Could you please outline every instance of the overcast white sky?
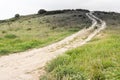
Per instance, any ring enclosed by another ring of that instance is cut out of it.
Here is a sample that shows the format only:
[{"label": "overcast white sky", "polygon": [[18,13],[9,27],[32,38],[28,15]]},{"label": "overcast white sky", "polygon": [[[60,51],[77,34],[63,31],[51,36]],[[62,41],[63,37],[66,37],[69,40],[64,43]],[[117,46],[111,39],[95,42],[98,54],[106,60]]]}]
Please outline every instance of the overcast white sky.
[{"label": "overcast white sky", "polygon": [[109,11],[115,11],[120,12],[120,0],[0,0],[0,19],[4,19],[9,18],[14,16],[14,14],[18,13],[22,15],[32,14],[34,13],[38,13],[36,12],[40,9],[52,10],[57,9],[73,9],[80,8],[92,10],[96,10]]}]

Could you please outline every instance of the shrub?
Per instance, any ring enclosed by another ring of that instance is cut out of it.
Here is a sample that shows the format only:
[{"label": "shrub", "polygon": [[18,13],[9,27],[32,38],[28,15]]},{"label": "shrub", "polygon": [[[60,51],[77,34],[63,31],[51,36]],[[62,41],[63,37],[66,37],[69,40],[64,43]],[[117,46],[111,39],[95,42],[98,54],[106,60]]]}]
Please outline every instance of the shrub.
[{"label": "shrub", "polygon": [[95,26],[94,29],[98,29],[98,26]]},{"label": "shrub", "polygon": [[8,34],[4,36],[6,37],[4,38],[13,39],[17,37],[17,36],[13,34]]},{"label": "shrub", "polygon": [[88,12],[89,12],[89,10],[81,9],[76,9],[76,11]]},{"label": "shrub", "polygon": [[65,12],[61,10],[55,10],[53,11],[49,11],[45,14],[48,15],[50,15],[63,13]]},{"label": "shrub", "polygon": [[27,28],[27,31],[33,30],[31,28]]},{"label": "shrub", "polygon": [[6,31],[2,31],[3,34],[7,32]]},{"label": "shrub", "polygon": [[78,15],[78,17],[82,17],[82,15]]},{"label": "shrub", "polygon": [[46,10],[42,9],[41,8],[38,12],[38,14],[43,14],[47,12]]},{"label": "shrub", "polygon": [[15,18],[17,19],[21,16],[19,14],[15,14]]},{"label": "shrub", "polygon": [[57,28],[58,27],[54,26],[51,28],[53,30]]},{"label": "shrub", "polygon": [[73,11],[70,9],[65,9],[62,11],[66,12]]},{"label": "shrub", "polygon": [[77,17],[77,15],[73,15],[73,17]]}]

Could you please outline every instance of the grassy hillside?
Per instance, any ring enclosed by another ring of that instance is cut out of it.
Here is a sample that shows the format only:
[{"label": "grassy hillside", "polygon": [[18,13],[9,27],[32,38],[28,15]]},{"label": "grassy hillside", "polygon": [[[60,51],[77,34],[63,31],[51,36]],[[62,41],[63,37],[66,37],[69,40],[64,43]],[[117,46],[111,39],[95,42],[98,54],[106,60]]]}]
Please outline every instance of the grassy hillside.
[{"label": "grassy hillside", "polygon": [[120,13],[110,12],[105,12],[95,11],[94,15],[95,15],[102,19],[106,21],[108,26],[112,26],[116,27],[120,25]]},{"label": "grassy hillside", "polygon": [[[66,52],[64,55],[60,56],[57,58],[48,63],[48,64],[46,67],[47,74],[40,79],[43,80],[120,80],[120,29],[119,16],[120,14],[115,13],[113,13],[118,15],[111,15],[111,13],[104,14],[103,12],[99,12],[101,13],[96,13],[94,14],[106,21],[108,25],[106,30],[105,30],[99,34],[91,41],[87,44],[83,46]],[[113,24],[114,22],[114,26]],[[115,19],[117,20],[114,20]]]},{"label": "grassy hillside", "polygon": [[48,14],[37,14],[25,16],[20,16],[22,17],[15,19],[17,18],[13,18],[6,20],[1,20],[0,23],[0,55],[4,55],[12,53],[24,51],[33,48],[37,48],[45,46],[57,41],[58,41],[78,31],[83,28],[88,27],[90,26],[91,22],[85,14],[87,12],[83,10],[67,10],[69,11],[65,11],[62,13],[52,13],[55,11],[50,11],[46,13]]}]

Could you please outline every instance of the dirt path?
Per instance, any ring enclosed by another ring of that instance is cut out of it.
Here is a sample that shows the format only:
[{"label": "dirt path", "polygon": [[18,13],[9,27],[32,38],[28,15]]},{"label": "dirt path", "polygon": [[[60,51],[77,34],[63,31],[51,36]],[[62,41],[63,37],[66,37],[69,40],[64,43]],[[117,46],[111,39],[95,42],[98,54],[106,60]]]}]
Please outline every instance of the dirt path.
[{"label": "dirt path", "polygon": [[[44,67],[47,62],[59,55],[62,54],[66,51],[70,49],[75,48],[79,46],[81,46],[88,42],[89,41],[97,34],[106,27],[106,23],[100,19],[96,17],[93,14],[92,16],[92,12],[86,14],[93,22],[91,27],[87,29],[83,29],[80,31],[68,37],[61,41],[45,47],[39,49],[35,49],[28,51],[15,54],[7,55],[9,56],[4,56],[0,57],[0,80],[37,80],[39,79],[38,75],[39,77],[38,73],[36,73],[38,69],[41,70],[39,74],[42,75],[43,71],[44,70],[40,69],[40,68]],[[101,24],[98,29],[95,30],[94,28],[97,24],[97,20],[98,20],[102,23]]]}]

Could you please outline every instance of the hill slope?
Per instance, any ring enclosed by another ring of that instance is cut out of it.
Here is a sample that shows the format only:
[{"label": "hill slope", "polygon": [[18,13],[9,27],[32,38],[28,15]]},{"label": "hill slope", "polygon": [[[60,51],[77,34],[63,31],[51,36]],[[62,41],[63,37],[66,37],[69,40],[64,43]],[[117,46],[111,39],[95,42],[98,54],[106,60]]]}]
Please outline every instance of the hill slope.
[{"label": "hill slope", "polygon": [[6,20],[0,21],[0,55],[4,55],[8,54],[13,53],[24,51],[33,48],[37,48],[45,46],[57,41],[61,40],[66,37],[78,31],[83,28],[88,27],[90,27],[89,26],[91,22],[87,17],[85,14],[85,13],[89,11],[85,11],[83,10],[75,11],[77,10],[71,11],[73,10],[68,10],[63,13],[59,13],[59,12],[54,14],[55,11],[53,11],[47,12],[50,14],[43,14],[37,15],[37,14],[25,16],[21,16],[19,19],[13,18]]},{"label": "hill slope", "polygon": [[120,42],[119,44],[120,38],[120,14],[118,13],[102,12],[98,11],[93,14],[100,18],[106,21],[107,25],[107,26],[106,30],[105,30],[100,33],[93,39],[87,44],[81,47],[79,47],[75,49],[67,51],[64,55],[60,56],[57,58],[48,63],[48,64],[46,67],[46,71],[47,71],[46,75],[41,78],[41,80],[120,80],[120,59]]},{"label": "hill slope", "polygon": [[[84,14],[90,11],[78,10],[69,10],[67,11],[53,14],[54,10],[52,13],[51,11],[46,14],[36,15],[22,16],[18,19],[14,19],[14,18],[7,20],[0,21],[0,56],[1,54],[0,61],[0,79],[3,80],[36,80],[38,79],[38,75],[43,75],[43,73],[44,69],[42,67],[50,60],[54,58],[60,54],[64,54],[48,63],[46,67],[46,72],[45,76],[41,77],[39,77],[43,80],[98,80],[119,80],[120,78],[120,63],[120,43],[119,45],[120,37],[120,25],[119,21],[120,21],[119,13],[114,13],[95,11],[94,15],[106,21],[107,23],[107,28],[96,36],[97,37],[94,37],[99,30],[102,30],[99,28],[103,27],[101,24],[101,20],[95,18],[93,15],[89,14],[92,18],[93,22],[93,27],[88,27],[92,24],[91,23],[90,19]],[[16,52],[20,52],[23,51],[22,53],[3,56],[1,55],[4,55]],[[30,50],[30,51],[25,51],[29,49],[34,48],[40,48],[38,47],[42,47],[44,48]],[[88,42],[87,44],[81,47],[77,47],[84,44]],[[62,41],[55,43],[53,43],[60,40],[62,40]],[[67,50],[69,50],[70,51],[64,52]],[[46,45],[50,46],[44,47]],[[40,74],[39,72],[40,69]]]},{"label": "hill slope", "polygon": [[92,13],[87,13],[86,15],[93,21],[92,24],[92,26],[88,28],[85,28],[74,34],[68,37],[67,37],[61,41],[58,42],[48,46],[42,48],[30,50],[30,51],[23,52],[18,54],[14,54],[6,56],[2,56],[0,59],[0,79],[5,80],[38,80],[38,76],[40,75],[35,73],[40,71],[38,70],[40,69],[41,76],[43,71],[44,73],[44,70],[40,68],[43,68],[47,62],[68,50],[69,50],[73,48],[77,48],[75,47],[81,46],[88,42],[89,41],[98,33],[105,28],[105,22],[101,20],[101,24],[98,29],[95,28],[98,24],[95,16],[92,15]]}]

